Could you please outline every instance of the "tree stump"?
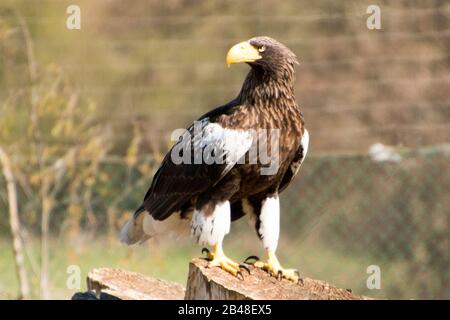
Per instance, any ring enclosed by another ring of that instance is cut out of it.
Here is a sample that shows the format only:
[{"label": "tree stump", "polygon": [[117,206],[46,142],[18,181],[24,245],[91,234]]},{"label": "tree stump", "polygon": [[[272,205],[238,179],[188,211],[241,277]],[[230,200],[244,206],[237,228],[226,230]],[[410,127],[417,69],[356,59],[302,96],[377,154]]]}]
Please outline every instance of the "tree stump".
[{"label": "tree stump", "polygon": [[106,294],[104,299],[115,297],[124,300],[182,300],[185,295],[185,290],[183,286],[177,283],[145,276],[141,274],[120,269],[102,268],[91,270],[87,277],[87,284],[88,290],[94,291],[98,299],[102,299],[101,293]]},{"label": "tree stump", "polygon": [[88,275],[87,280],[88,292],[75,294],[71,299],[97,299],[154,300],[158,299],[165,300],[179,300],[183,299],[190,300],[208,300],[212,299],[233,300],[339,300],[371,299],[361,295],[355,295],[348,289],[340,289],[323,281],[304,278],[302,284],[296,284],[284,279],[278,280],[258,268],[250,267],[251,274],[244,273],[244,279],[237,278],[219,268],[207,268],[207,260],[198,258],[192,260],[190,264],[186,291],[181,284],[142,275],[137,273],[119,269],[101,268],[92,270]]},{"label": "tree stump", "polygon": [[341,289],[331,285],[327,282],[305,278],[303,280],[303,284],[296,284],[285,279],[280,281],[270,275],[266,272],[252,266],[250,276],[244,271],[244,280],[241,280],[218,268],[207,268],[207,261],[203,259],[193,259],[190,264],[185,299],[195,300],[199,299],[248,300],[350,300],[371,299],[367,297],[353,294],[350,289]]}]

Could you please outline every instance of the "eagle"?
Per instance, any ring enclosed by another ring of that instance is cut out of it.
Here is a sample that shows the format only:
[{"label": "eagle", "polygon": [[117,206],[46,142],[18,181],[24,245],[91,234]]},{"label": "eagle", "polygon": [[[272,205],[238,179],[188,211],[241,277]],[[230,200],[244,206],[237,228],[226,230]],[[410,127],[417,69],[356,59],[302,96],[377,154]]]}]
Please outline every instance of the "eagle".
[{"label": "eagle", "polygon": [[[305,127],[303,115],[294,95],[295,68],[298,63],[296,55],[286,46],[270,37],[260,36],[239,43],[231,47],[226,56],[227,64],[247,63],[250,68],[240,91],[235,99],[206,113],[184,131],[164,158],[154,177],[141,205],[121,229],[120,241],[129,245],[143,242],[150,238],[169,233],[178,234],[180,228],[188,229],[198,244],[212,249],[203,248],[202,253],[206,250],[208,257],[208,267],[219,267],[235,276],[242,275],[241,268],[249,269],[247,263],[253,258],[253,265],[266,271],[272,276],[297,282],[301,280],[297,269],[283,269],[276,255],[280,229],[280,204],[279,195],[293,181],[307,153],[309,142],[309,135]],[[226,256],[222,245],[224,238],[230,231],[231,222],[245,216],[249,217],[267,253],[267,259],[263,261],[253,255],[241,263],[236,262]]]}]

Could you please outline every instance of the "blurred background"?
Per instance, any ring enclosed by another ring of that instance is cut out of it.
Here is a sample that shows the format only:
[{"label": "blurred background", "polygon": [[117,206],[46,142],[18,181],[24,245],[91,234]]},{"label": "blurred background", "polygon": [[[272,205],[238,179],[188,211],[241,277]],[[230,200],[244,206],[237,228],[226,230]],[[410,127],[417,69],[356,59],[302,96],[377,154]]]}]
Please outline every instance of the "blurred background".
[{"label": "blurred background", "polygon": [[[91,268],[104,266],[123,268],[186,284],[188,261],[201,253],[191,240],[152,242],[133,248],[122,247],[117,240],[118,229],[140,203],[162,158],[171,145],[170,134],[175,128],[184,128],[203,113],[235,97],[249,68],[243,64],[227,69],[224,54],[234,44],[257,35],[269,35],[289,46],[300,58],[295,89],[311,136],[310,151],[297,179],[281,196],[282,220],[279,254],[284,266],[299,268],[303,276],[317,278],[374,298],[450,299],[450,20],[450,3],[444,0],[402,1],[260,0],[194,1],[44,0],[2,1],[0,5],[0,161],[0,298],[68,299],[77,289],[66,285],[69,265],[79,266],[83,280],[81,290],[85,290],[84,278]],[[265,255],[252,227],[243,219],[235,223],[224,245],[230,257],[240,260],[252,254]],[[76,3],[81,9],[81,30],[66,29],[67,7]],[[366,26],[368,5],[380,5],[382,30],[369,30]],[[367,266],[378,265],[381,270],[381,290],[371,290],[366,287]]]}]

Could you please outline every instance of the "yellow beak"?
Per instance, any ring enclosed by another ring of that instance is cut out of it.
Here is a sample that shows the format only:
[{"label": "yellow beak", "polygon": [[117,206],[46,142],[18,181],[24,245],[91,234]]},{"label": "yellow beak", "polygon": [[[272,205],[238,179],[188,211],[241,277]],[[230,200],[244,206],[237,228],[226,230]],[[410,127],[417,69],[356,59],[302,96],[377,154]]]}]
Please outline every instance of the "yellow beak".
[{"label": "yellow beak", "polygon": [[228,52],[226,58],[226,62],[228,65],[245,62],[253,62],[257,60],[262,58],[260,54],[256,48],[246,41],[244,41],[233,46]]}]

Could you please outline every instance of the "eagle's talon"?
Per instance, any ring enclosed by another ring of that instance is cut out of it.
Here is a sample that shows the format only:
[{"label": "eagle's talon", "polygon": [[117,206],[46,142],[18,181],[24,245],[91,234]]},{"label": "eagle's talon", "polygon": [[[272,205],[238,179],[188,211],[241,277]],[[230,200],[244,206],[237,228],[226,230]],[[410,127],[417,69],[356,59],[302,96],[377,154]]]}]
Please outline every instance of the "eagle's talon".
[{"label": "eagle's talon", "polygon": [[209,249],[204,247],[203,249],[202,247],[201,253],[204,254],[206,253],[206,259],[210,261],[214,259],[214,253],[209,250]]},{"label": "eagle's talon", "polygon": [[207,267],[210,268],[214,267],[218,267],[234,276],[239,278],[239,275],[243,279],[245,279],[240,269],[241,267],[247,270],[246,266],[237,263],[232,260],[225,255],[220,244],[214,246],[213,252],[209,252],[207,248],[202,249],[202,253],[207,250],[208,256],[211,260],[208,262]]},{"label": "eagle's talon", "polygon": [[[277,280],[281,281],[282,279],[286,279],[295,283],[299,283],[298,282],[300,278],[300,272],[296,269],[284,269],[279,262],[274,252],[269,252],[269,258],[267,262],[264,262],[260,260],[255,261],[252,265],[257,268],[261,269],[267,272],[271,276],[275,277]],[[249,257],[248,259],[254,257]]]},{"label": "eagle's talon", "polygon": [[236,275],[237,278],[243,281],[244,279],[245,281],[245,278],[242,272],[239,270]]},{"label": "eagle's talon", "polygon": [[243,269],[247,271],[250,276],[251,274],[251,272],[249,266],[245,264],[239,264],[239,269]]},{"label": "eagle's talon", "polygon": [[283,279],[283,274],[281,270],[279,270],[277,274],[277,280],[280,281]]},{"label": "eagle's talon", "polygon": [[304,282],[302,278],[299,278],[297,282],[298,285],[303,286],[304,286]]},{"label": "eagle's talon", "polygon": [[255,262],[260,260],[260,258],[258,256],[254,255],[247,257],[244,261],[244,263],[248,263],[249,260],[255,260]]}]

